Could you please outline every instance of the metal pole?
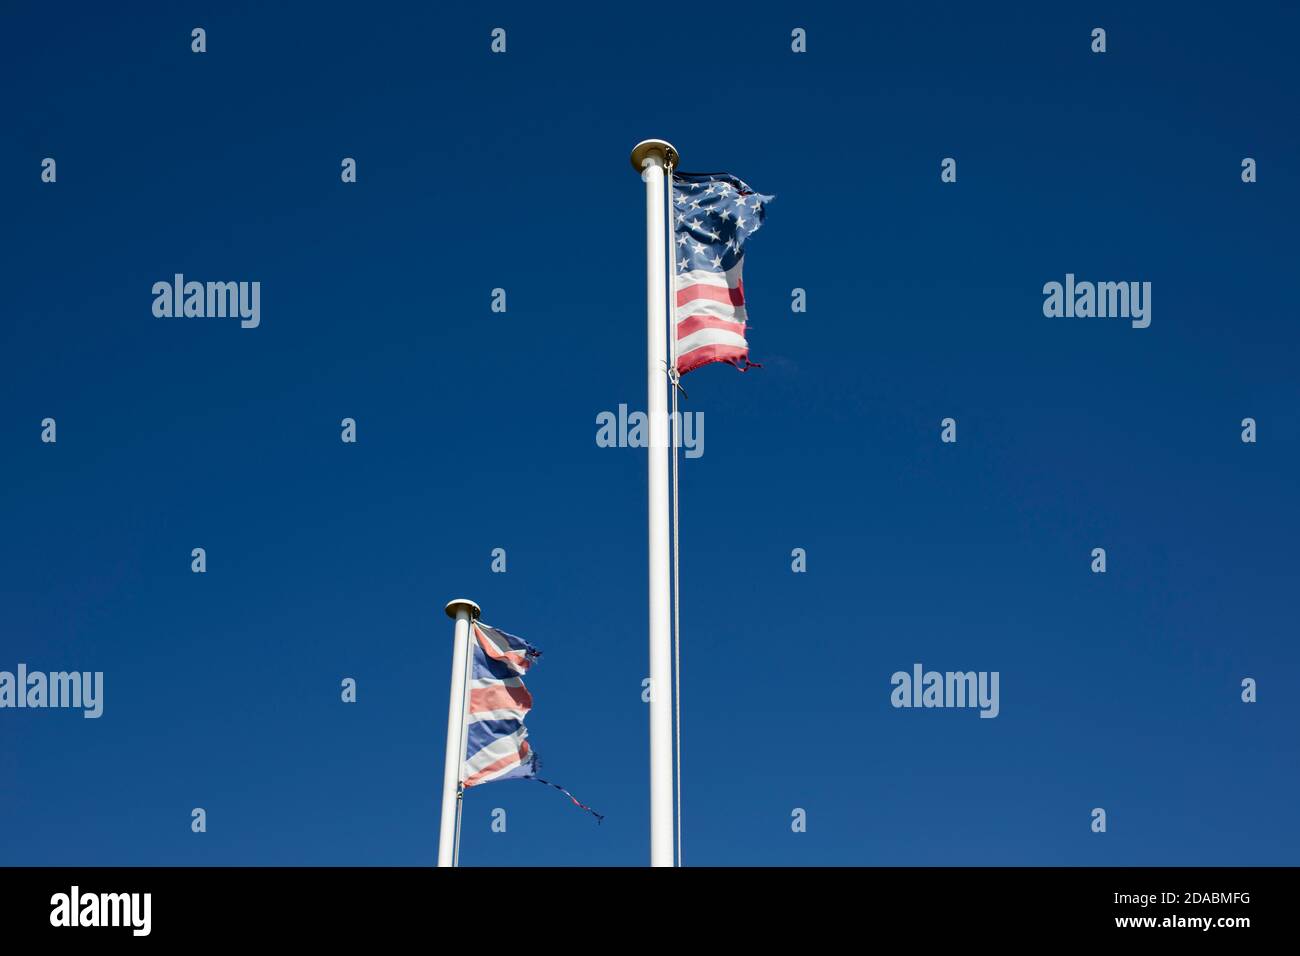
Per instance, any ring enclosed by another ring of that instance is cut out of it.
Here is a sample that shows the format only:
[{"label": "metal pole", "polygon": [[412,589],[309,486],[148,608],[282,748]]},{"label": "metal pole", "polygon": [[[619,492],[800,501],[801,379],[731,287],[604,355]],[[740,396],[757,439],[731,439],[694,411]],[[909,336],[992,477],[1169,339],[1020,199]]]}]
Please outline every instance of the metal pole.
[{"label": "metal pole", "polygon": [[632,165],[641,172],[646,188],[647,387],[647,416],[649,423],[648,472],[648,547],[650,726],[650,823],[651,866],[672,866],[674,862],[674,813],[671,656],[670,523],[668,455],[668,328],[664,166],[668,161],[677,166],[677,150],[663,140],[646,140],[634,147]]},{"label": "metal pole", "polygon": [[480,610],[477,604],[466,599],[456,599],[446,605],[445,612],[454,619],[453,652],[444,769],[438,859],[438,867],[452,867],[455,861],[457,798],[464,758],[464,724],[467,687],[466,677],[471,621],[478,618]]}]

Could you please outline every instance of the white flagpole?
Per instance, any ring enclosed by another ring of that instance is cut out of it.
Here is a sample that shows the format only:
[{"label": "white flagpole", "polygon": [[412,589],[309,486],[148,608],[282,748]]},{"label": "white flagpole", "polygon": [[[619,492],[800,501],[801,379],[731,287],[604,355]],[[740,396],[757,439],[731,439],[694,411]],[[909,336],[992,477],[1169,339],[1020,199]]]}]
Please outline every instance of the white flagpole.
[{"label": "white flagpole", "polygon": [[665,164],[679,165],[677,151],[663,140],[645,140],[634,148],[631,159],[646,185],[647,385],[647,416],[650,427],[648,450],[648,510],[650,725],[650,798],[651,866],[672,866],[674,861],[674,806],[672,729],[670,543],[668,464],[668,350],[667,271],[665,217]]},{"label": "white flagpole", "polygon": [[469,657],[470,623],[479,617],[480,609],[477,604],[466,599],[456,599],[447,604],[445,610],[448,616],[454,619],[453,652],[445,755],[438,858],[438,867],[450,867],[455,865],[456,827],[458,804],[465,745],[465,714],[468,691],[467,672]]}]

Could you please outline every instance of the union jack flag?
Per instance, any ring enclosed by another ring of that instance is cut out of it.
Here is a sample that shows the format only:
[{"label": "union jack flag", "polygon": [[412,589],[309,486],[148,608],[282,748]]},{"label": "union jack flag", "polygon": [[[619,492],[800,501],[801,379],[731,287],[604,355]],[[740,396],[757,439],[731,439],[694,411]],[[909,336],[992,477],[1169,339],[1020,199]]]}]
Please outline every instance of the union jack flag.
[{"label": "union jack flag", "polygon": [[723,173],[674,173],[673,180],[675,319],[678,370],[681,375],[710,362],[727,362],[742,370],[758,364],[749,362],[745,328],[747,319],[742,278],[744,244],[765,220],[765,205],[775,197],[758,194],[737,177]]},{"label": "union jack flag", "polygon": [[580,802],[564,788],[536,776],[540,761],[528,742],[524,718],[532,708],[533,700],[521,678],[541,655],[540,651],[522,639],[485,624],[473,622],[471,627],[472,659],[466,720],[466,750],[462,773],[463,787],[468,788],[494,781],[510,779],[533,779],[566,793],[574,804],[603,820],[601,815]]},{"label": "union jack flag", "polygon": [[463,775],[465,788],[496,780],[533,776],[537,757],[531,750],[523,720],[532,707],[532,698],[521,678],[540,655],[539,651],[521,639],[495,628],[474,622],[471,631],[473,656],[467,716],[466,753]]}]

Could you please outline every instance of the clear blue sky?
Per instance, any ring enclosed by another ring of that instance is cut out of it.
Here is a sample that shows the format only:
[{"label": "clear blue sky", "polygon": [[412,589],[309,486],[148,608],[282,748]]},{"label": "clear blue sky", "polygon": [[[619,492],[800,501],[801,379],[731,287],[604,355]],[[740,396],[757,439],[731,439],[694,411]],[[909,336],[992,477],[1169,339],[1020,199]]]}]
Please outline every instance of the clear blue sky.
[{"label": "clear blue sky", "polygon": [[[648,860],[644,451],[596,447],[596,415],[644,400],[643,190],[626,157],[642,137],[671,138],[689,170],[729,170],[776,199],[746,258],[754,373],[714,365],[688,376],[689,408],[705,412],[705,454],[682,467],[685,861],[698,864],[1295,864],[1300,849],[1296,621],[1300,380],[1296,374],[1297,12],[1268,2],[1241,14],[1183,4],[919,5],[831,12],[794,4],[668,9],[648,24],[628,4],[580,14],[529,5],[174,3],[77,10],[13,2],[0,29],[5,310],[0,329],[0,668],[104,670],[105,713],[0,710],[0,864],[427,864],[434,858],[451,633],[442,604],[461,594],[481,603],[485,619],[542,647],[529,726],[549,776],[607,815],[601,827],[546,787],[510,781],[469,793],[462,859],[471,864],[640,864]],[[889,675],[920,661],[928,668],[1000,671],[1002,714],[891,708]],[[193,279],[261,281],[261,326],[152,316],[151,284],[180,272]],[[1079,278],[1152,281],[1152,326],[1042,315],[1043,283]],[[940,444],[939,420],[958,419],[958,444]],[[489,30],[507,29],[508,53],[489,54]],[[1092,27],[1108,29],[1108,53],[1089,53]],[[190,53],[192,27],[206,27],[209,53]],[[357,158],[358,183],[340,183],[341,158]],[[1107,548],[1108,573],[1089,573],[1092,548]],[[1108,833],[1090,833],[1091,808],[1107,808]],[[358,680],[358,703],[339,702],[341,678]],[[958,183],[940,183],[940,160],[958,159]],[[809,53],[790,53],[793,27],[807,28]],[[357,419],[358,444],[339,441],[342,417]],[[191,808],[207,809],[208,833],[190,833]],[[1244,156],[1258,159],[1259,183],[1240,182]],[[39,442],[44,417],[58,419],[57,445]],[[507,834],[489,832],[492,808],[508,810]],[[1259,703],[1239,701],[1245,676],[1259,681]],[[507,289],[508,313],[488,310],[493,287]],[[1244,416],[1258,420],[1259,442],[1239,441]],[[57,184],[38,181],[45,156],[57,158]],[[207,549],[208,573],[190,573],[193,547]],[[793,287],[807,289],[808,313],[790,312]],[[807,549],[808,573],[791,573],[792,548]],[[808,833],[790,832],[794,807],[808,811]],[[507,549],[508,573],[489,571],[495,547]]]}]

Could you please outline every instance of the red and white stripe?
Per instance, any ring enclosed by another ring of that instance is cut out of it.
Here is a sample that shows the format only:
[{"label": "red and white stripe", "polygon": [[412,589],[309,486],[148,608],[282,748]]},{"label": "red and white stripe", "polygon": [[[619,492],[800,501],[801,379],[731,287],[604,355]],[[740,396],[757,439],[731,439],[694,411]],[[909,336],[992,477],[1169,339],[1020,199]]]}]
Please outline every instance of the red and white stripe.
[{"label": "red and white stripe", "polygon": [[468,717],[469,722],[487,720],[516,720],[522,722],[533,705],[533,698],[519,678],[500,680],[489,678],[480,678],[471,681]]},{"label": "red and white stripe", "polygon": [[675,314],[677,357],[677,368],[682,374],[707,363],[718,361],[741,365],[748,358],[748,345],[744,335],[746,320],[742,277],[743,258],[725,272],[695,270],[677,273]]}]

